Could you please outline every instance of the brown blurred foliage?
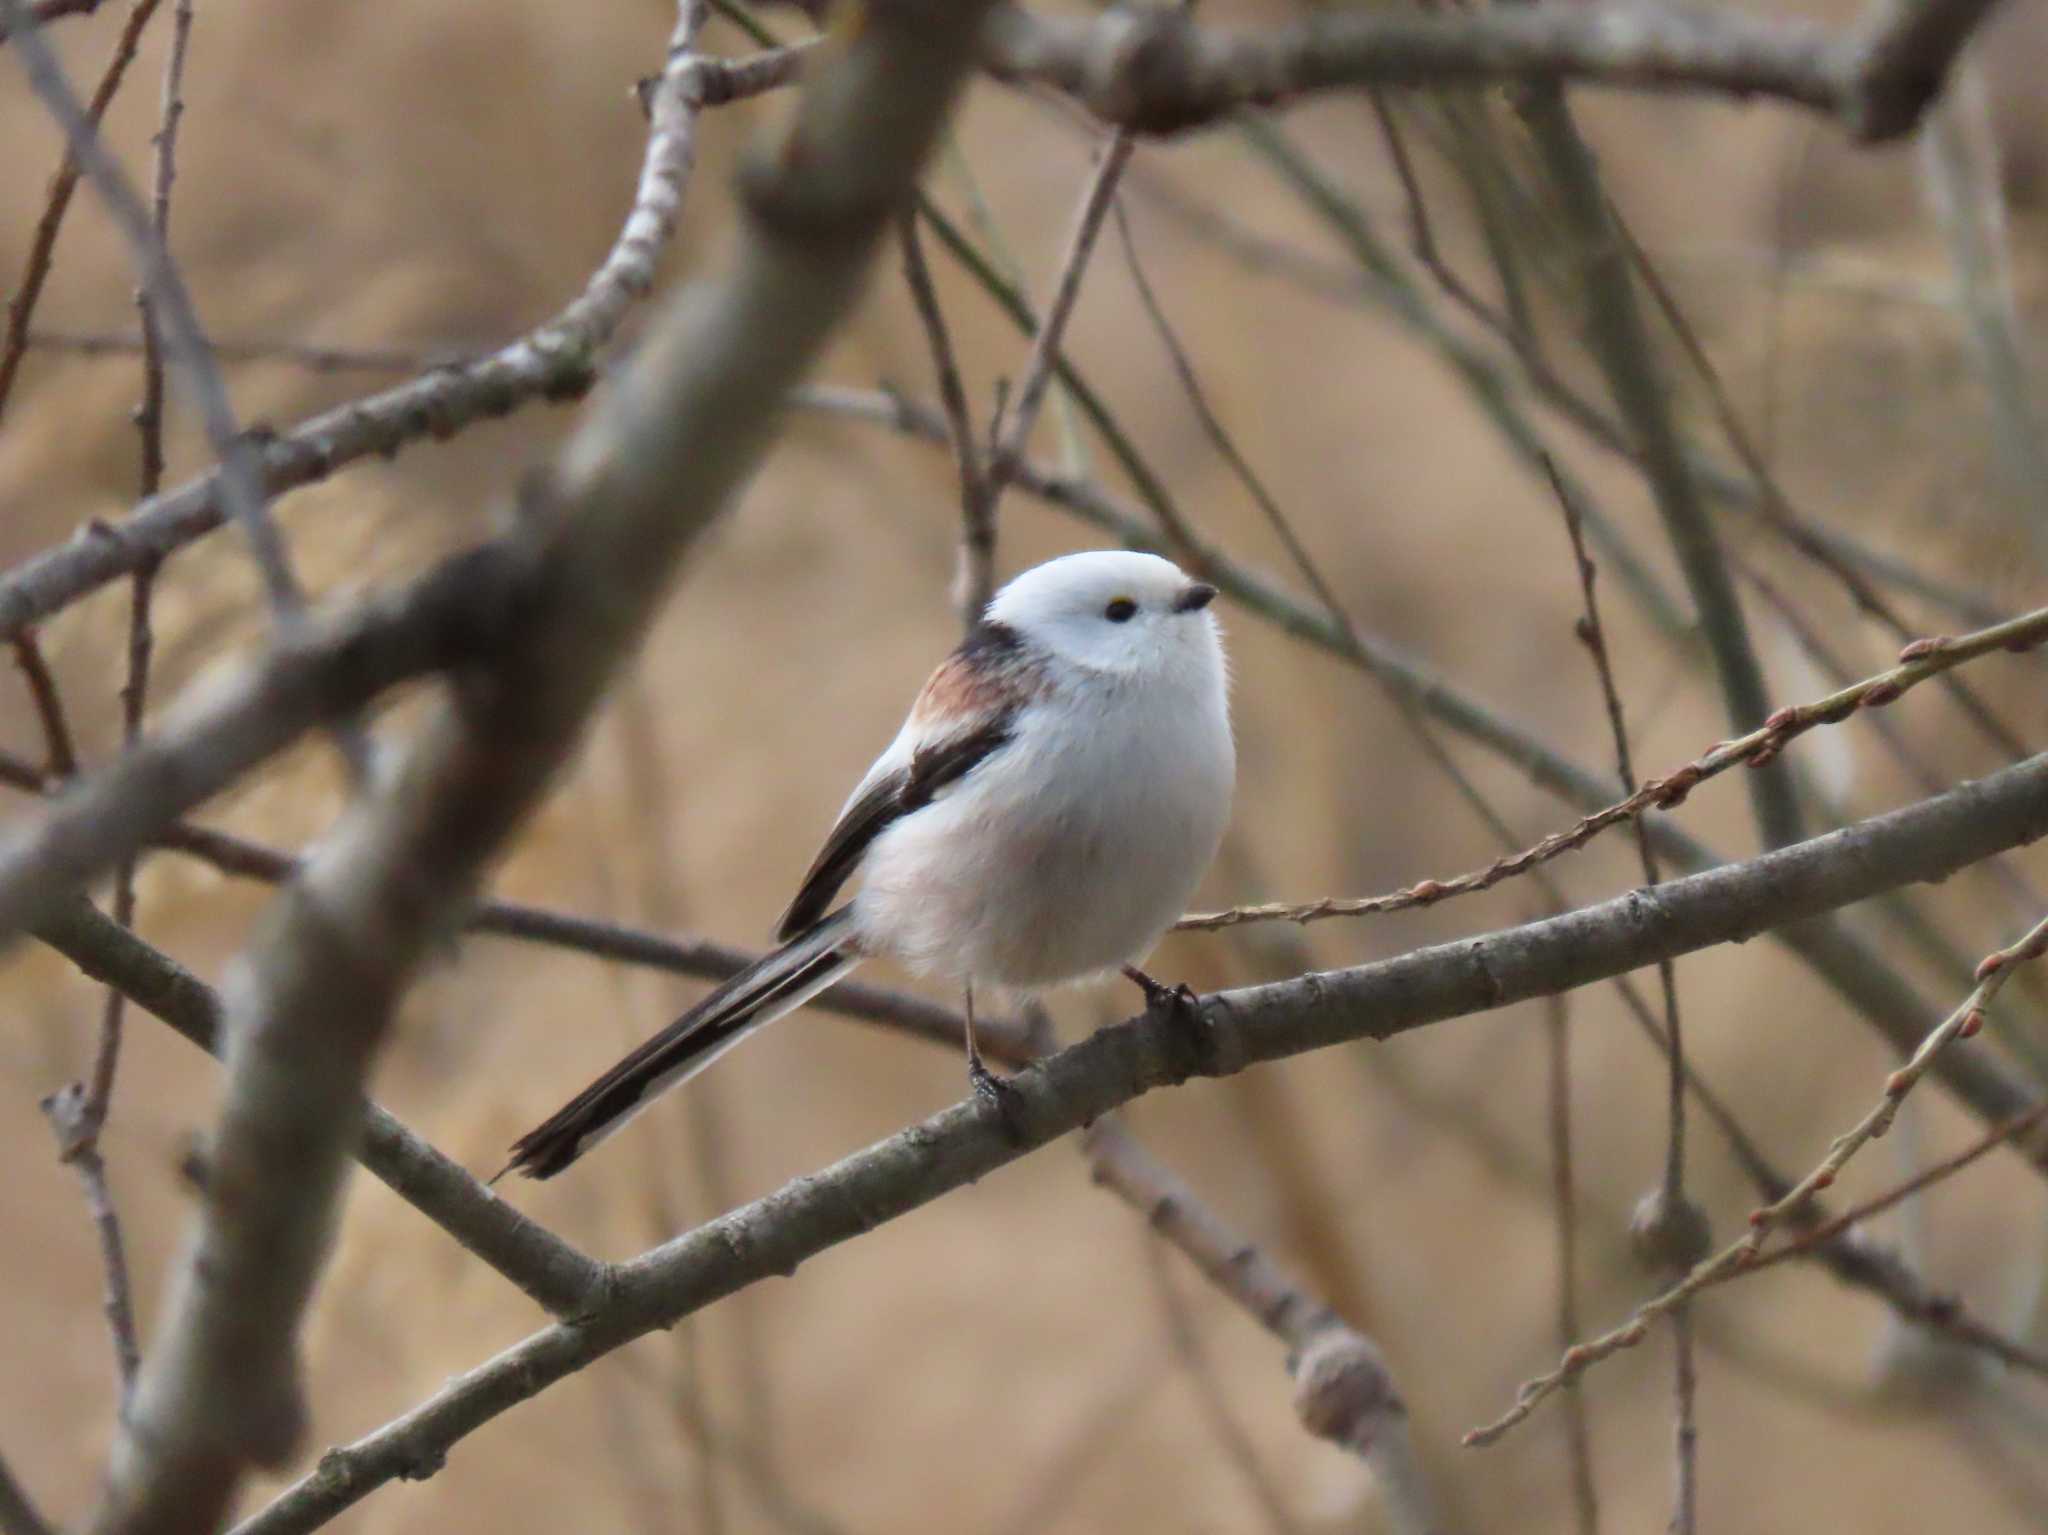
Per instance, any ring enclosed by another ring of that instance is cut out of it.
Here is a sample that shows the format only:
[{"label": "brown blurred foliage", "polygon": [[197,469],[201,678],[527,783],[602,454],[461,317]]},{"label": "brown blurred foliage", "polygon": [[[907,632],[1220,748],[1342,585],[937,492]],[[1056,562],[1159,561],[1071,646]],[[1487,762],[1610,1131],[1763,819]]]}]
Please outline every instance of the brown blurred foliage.
[{"label": "brown blurred foliage", "polygon": [[[1145,1230],[1058,1147],[590,1371],[466,1441],[434,1480],[377,1493],[337,1529],[1237,1529],[1268,1521],[1242,1466],[1220,1447],[1165,1321]],[[515,0],[391,8],[205,0],[194,45],[172,243],[216,334],[356,346],[480,348],[539,320],[581,284],[627,206],[642,129],[627,86],[656,64],[672,15],[659,0],[583,9]],[[577,770],[502,873],[502,893],[662,929],[758,941],[837,806],[951,635],[956,499],[946,456],[863,427],[803,417],[701,557]],[[1232,133],[1142,148],[1127,198],[1140,249],[1214,402],[1354,615],[1591,764],[1610,761],[1559,516],[1437,357],[1381,312],[1245,266],[1173,210],[1192,202],[1340,268],[1340,248]],[[1612,194],[1682,297],[1797,504],[2009,607],[2039,600],[2041,562],[1996,459],[1987,410],[1911,148],[1872,155],[1781,112],[1583,95]],[[1148,1099],[1132,1120],[1206,1195],[1384,1344],[1443,1500],[1462,1530],[1571,1528],[1561,1417],[1551,1410],[1487,1453],[1455,1444],[1557,1353],[1540,1008],[1531,1006]],[[2029,1530],[2048,1520],[2038,1388],[2023,1404],[1915,1365],[1876,1304],[1804,1269],[1716,1294],[1701,1308],[1703,1513],[1714,1529]],[[1379,890],[1487,862],[1497,851],[1368,680],[1231,612],[1243,783],[1232,840],[1204,895],[1217,901]],[[619,1257],[885,1134],[961,1092],[952,1055],[807,1012],[727,1061],[562,1180],[510,1196],[592,1251]],[[87,1062],[98,996],[51,954],[12,955],[0,1039],[0,1155],[11,1168],[0,1235],[0,1450],[51,1510],[83,1509],[109,1434],[109,1369],[89,1226],[34,1103]],[[380,1100],[473,1169],[695,993],[688,984],[480,937],[463,943],[416,994],[375,1085]],[[319,1440],[353,1439],[537,1325],[532,1308],[381,1187],[360,1178],[308,1332]],[[1809,975],[1762,942],[1679,966],[1695,1059],[1786,1168],[1808,1165],[1883,1080],[1885,1052]],[[292,495],[279,510],[308,582],[336,603],[475,535],[570,418],[541,406]],[[133,363],[35,353],[0,431],[0,558],[16,559],[133,500]],[[1662,1166],[1661,1064],[1603,989],[1571,1000],[1587,1319],[1605,1326],[1646,1290],[1626,1254],[1626,1212]],[[1283,551],[1201,433],[1109,239],[1091,271],[1069,346],[1203,529],[1250,565],[1284,572]],[[147,1325],[185,1210],[179,1155],[208,1122],[215,1068],[146,1018],[135,1021],[106,1145]],[[1300,1431],[1271,1340],[1170,1264],[1230,1407],[1300,1530],[1376,1528],[1363,1468]],[[1056,104],[982,85],[961,123],[959,151],[1035,292],[1043,295],[1087,167],[1088,139]],[[1541,912],[1534,888],[1520,881],[1453,908],[1293,932],[1176,938],[1151,967],[1204,988],[1356,960]],[[1994,1158],[1929,1201],[1929,1275],[2000,1316],[2042,1272],[2043,1194],[2016,1162]],[[1661,1336],[1586,1381],[1608,1528],[1662,1522],[1670,1481],[1667,1344]],[[1640,768],[1661,772],[1726,732],[1696,646],[1658,634],[1611,578],[1603,588]],[[2011,15],[1986,51],[2024,320],[2040,316],[2043,19]],[[159,699],[261,637],[253,567],[227,532],[166,567]],[[142,931],[215,979],[265,895],[165,856],[141,880]],[[115,742],[124,590],[68,612],[45,636],[91,757]],[[106,221],[81,193],[38,322],[54,330],[126,329],[131,277]],[[207,818],[294,847],[318,836],[341,802],[331,748],[311,742]],[[59,141],[14,72],[0,70],[0,274],[18,272]],[[1365,104],[1330,100],[1285,119],[1399,247],[1403,200]],[[891,265],[822,374],[931,396],[923,339]],[[711,114],[670,280],[722,258],[731,156],[771,101]],[[1862,673],[1891,650],[1826,581],[1737,518],[1730,531]],[[933,258],[977,408],[1021,368],[1026,345],[953,266]],[[230,371],[244,416],[282,426],[381,380],[262,362]],[[1849,806],[1867,812],[1915,792],[1865,737],[1840,732],[1796,749]],[[1678,586],[1640,480],[1558,435],[1664,581]],[[2020,914],[1995,883],[1970,877],[1928,907],[1969,953],[2008,939]],[[1484,253],[1416,102],[1402,102],[1452,260],[1478,280]],[[1097,540],[1015,492],[1002,509],[1002,570]],[[1931,689],[1897,712],[1926,755],[1957,776],[1993,761]],[[1501,764],[1452,748],[1527,841],[1572,817]],[[166,32],[159,22],[108,130],[131,166],[143,165]],[[1708,1129],[1694,1131],[1693,1187],[1726,1237],[1754,1199]],[[1730,856],[1754,845],[1734,781],[1695,797],[1686,823]],[[1580,900],[1636,882],[1621,837],[1557,867]],[[1755,609],[1775,694],[1826,691],[1781,624]],[[73,72],[93,73],[120,20],[113,8],[60,29]],[[1981,675],[2025,735],[2039,710],[2017,662]],[[1108,990],[1053,999],[1069,1037],[1133,1003]],[[1914,1133],[1929,1152],[1961,1144],[1971,1124],[1930,1094]],[[24,690],[7,681],[0,742],[39,749]],[[1562,303],[1543,320],[1572,376],[1597,393]],[[204,467],[203,441],[177,413],[172,479]],[[1869,1189],[1906,1167],[1882,1148],[1857,1169]],[[959,210],[966,182],[942,163],[932,189]],[[1696,386],[1683,387],[1687,421],[1715,441]],[[1955,988],[1901,951],[1936,999]]]}]

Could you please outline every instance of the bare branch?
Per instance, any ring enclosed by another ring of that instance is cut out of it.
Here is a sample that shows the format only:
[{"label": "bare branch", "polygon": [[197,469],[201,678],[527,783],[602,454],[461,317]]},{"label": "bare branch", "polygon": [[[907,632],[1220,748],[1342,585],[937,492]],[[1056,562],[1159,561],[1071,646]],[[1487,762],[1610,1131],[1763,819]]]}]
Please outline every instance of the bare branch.
[{"label": "bare branch", "polygon": [[[53,177],[25,259],[23,272],[8,302],[4,338],[0,338],[0,418],[4,416],[20,366],[30,343],[30,324],[52,267],[55,246],[81,175],[81,162],[69,148]],[[85,113],[97,125],[109,106],[137,52],[142,32],[161,0],[135,0]],[[6,36],[5,23],[0,21],[0,40]]]},{"label": "bare branch", "polygon": [[[1570,1063],[1571,1029],[1570,1008],[1563,994],[1547,999],[1546,1016],[1548,1052],[1548,1126],[1557,1250],[1557,1319],[1561,1347],[1568,1347],[1580,1334],[1578,1299],[1578,1209],[1573,1157],[1572,1101]],[[1578,1382],[1570,1384],[1565,1401],[1567,1452],[1578,1535],[1598,1535],[1600,1525],[1598,1488],[1594,1471],[1589,1414]]]},{"label": "bare branch", "polygon": [[[369,1104],[357,1158],[372,1173],[551,1314],[565,1317],[586,1305],[606,1281],[607,1266],[584,1255],[495,1196],[476,1179],[375,1104]],[[116,989],[203,1050],[219,1058],[224,1048],[221,996],[186,969],[80,899],[62,905],[36,927],[36,936],[72,961],[86,976]]]},{"label": "bare branch", "polygon": [[1996,0],[1886,0],[1854,37],[1795,21],[1758,18],[1727,11],[1632,5],[1500,7],[1480,12],[1345,11],[1249,32],[1196,26],[1182,8],[1121,8],[1095,20],[1046,15],[1007,5],[991,18],[985,49],[988,67],[1001,78],[1049,84],[1072,95],[1103,120],[1140,133],[1171,133],[1217,121],[1246,106],[1271,106],[1318,92],[1374,86],[1425,86],[1459,82],[1575,80],[1641,90],[1677,90],[1776,100],[1838,118],[1858,139],[1876,143],[1909,132],[1941,88],[1949,65]]},{"label": "bare branch", "polygon": [[[170,201],[176,173],[176,144],[184,112],[183,79],[194,20],[193,0],[174,0],[173,33],[165,68],[158,128],[153,140],[152,226],[157,240],[168,253]],[[143,369],[143,397],[134,417],[141,443],[141,497],[146,500],[160,492],[164,466],[162,435],[165,389],[162,329],[156,297],[145,284],[136,291]],[[137,571],[135,598],[136,620],[146,633],[149,566]],[[201,336],[209,351],[218,358],[220,350]],[[133,678],[130,685],[139,692],[142,684]]]},{"label": "bare branch", "polygon": [[17,665],[29,690],[41,727],[45,745],[47,780],[59,782],[72,778],[78,771],[78,758],[63,701],[40,645],[39,636],[31,630],[16,636],[12,644]]},{"label": "bare branch", "polygon": [[148,209],[100,139],[94,119],[75,96],[54,53],[23,0],[0,0],[0,21],[7,23],[32,85],[65,131],[72,155],[90,179],[129,246],[169,354],[188,381],[219,465],[220,494],[230,517],[241,524],[255,554],[272,608],[287,630],[295,626],[304,611],[304,597],[267,504],[266,490],[213,358],[205,347],[203,329],[182,277],[153,223]]},{"label": "bare branch", "polygon": [[218,684],[199,688],[151,739],[91,776],[0,845],[0,936],[16,931],[86,881],[134,852],[181,815],[317,725],[343,717],[400,682],[480,657],[502,641],[530,593],[533,551],[501,542],[455,557],[409,585],[334,622],[308,621],[256,663]]},{"label": "bare branch", "polygon": [[[616,242],[581,294],[548,322],[482,359],[436,367],[422,377],[323,413],[261,444],[257,463],[265,488],[273,496],[324,479],[349,463],[374,454],[389,456],[415,440],[446,437],[535,400],[561,401],[581,396],[596,377],[598,358],[632,304],[651,292],[656,266],[673,236],[683,183],[694,155],[693,126],[701,105],[779,86],[791,78],[796,49],[780,55],[726,62],[690,53],[672,61],[651,95],[651,129],[633,204]],[[220,527],[223,521],[222,485],[217,471],[143,503],[118,524],[103,524],[0,575],[0,640],[46,618],[106,584],[132,574]]]},{"label": "bare branch", "polygon": [[[1836,1138],[1821,1161],[1778,1199],[1750,1214],[1746,1235],[1696,1264],[1679,1282],[1637,1308],[1628,1321],[1600,1337],[1567,1349],[1557,1369],[1522,1385],[1513,1407],[1498,1419],[1465,1435],[1466,1445],[1483,1447],[1496,1441],[1562,1385],[1600,1361],[1640,1342],[1652,1320],[1681,1312],[1696,1293],[1753,1271],[1762,1255],[1763,1243],[1772,1232],[1798,1219],[1813,1196],[1832,1186],[1844,1165],[1864,1146],[1888,1132],[1904,1099],[1924,1077],[1935,1058],[1952,1043],[1974,1037],[1984,1024],[1985,1010],[2017,966],[2048,953],[2048,918],[2043,919],[2012,945],[1988,955],[1978,967],[1978,985],[1919,1044],[1905,1064],[1889,1076],[1875,1106],[1849,1130]],[[2008,1362],[2048,1378],[2048,1357],[2011,1344],[2000,1354]],[[2010,1134],[2007,1125],[2033,1123],[2042,1105],[2030,1104],[1993,1129]],[[2038,1166],[2048,1161],[2048,1144],[2024,1147],[2027,1158]]]},{"label": "bare branch", "polygon": [[[208,350],[221,361],[231,363],[285,362],[317,374],[354,371],[408,374],[462,365],[469,359],[458,348],[437,352],[422,349],[329,347],[288,340],[208,337]],[[29,349],[94,359],[126,358],[143,352],[145,345],[142,335],[60,330],[36,328],[28,336]]]},{"label": "bare branch", "polygon": [[1430,1535],[1439,1525],[1409,1433],[1407,1410],[1378,1347],[1287,1275],[1259,1248],[1229,1226],[1186,1183],[1129,1136],[1113,1118],[1101,1118],[1087,1127],[1082,1140],[1095,1182],[1115,1193],[1143,1215],[1153,1230],[1183,1252],[1209,1282],[1288,1346],[1297,1410],[1309,1431],[1365,1459],[1378,1479],[1392,1526],[1401,1535]]},{"label": "bare branch", "polygon": [[970,628],[979,621],[995,590],[994,562],[996,538],[993,501],[986,495],[984,472],[953,344],[917,230],[915,208],[905,210],[898,220],[903,272],[933,358],[935,382],[946,415],[961,492],[962,534],[956,588],[964,626]]},{"label": "bare branch", "polygon": [[1776,709],[1757,730],[1714,746],[1691,762],[1646,783],[1624,799],[1583,818],[1574,826],[1483,869],[1441,880],[1432,879],[1387,895],[1359,898],[1334,897],[1307,903],[1271,903],[1187,916],[1178,926],[1202,931],[1254,921],[1308,922],[1334,916],[1370,915],[1427,905],[1483,889],[1584,845],[1605,828],[1680,804],[1699,784],[1737,764],[1772,758],[1792,739],[1820,726],[1841,723],[1859,710],[1886,707],[1909,688],[1971,660],[2000,651],[2028,650],[2048,640],[2048,609],[2041,609],[1967,636],[1924,638],[1903,647],[1896,665],[1812,702]]},{"label": "bare branch", "polygon": [[[577,1319],[536,1333],[355,1444],[326,1454],[317,1469],[240,1526],[233,1535],[283,1535],[315,1529],[392,1479],[428,1474],[455,1443],[505,1411],[624,1344],[887,1222],[981,1177],[1159,1087],[1357,1039],[1384,1039],[1435,1022],[1549,994],[1818,914],[1905,883],[1938,878],[1983,856],[2048,834],[2048,755],[1924,802],[1813,840],[1554,918],[1365,965],[1211,995],[1198,1003],[1198,1021],[1146,1016],[1108,1027],[1014,1077],[1013,1113],[999,1118],[971,1099],[621,1266],[608,1299]],[[2032,1094],[1975,1056],[2001,1119],[2032,1105]]]},{"label": "bare branch", "polygon": [[1000,411],[990,433],[993,445],[989,460],[986,489],[993,499],[1008,482],[1024,453],[1041,406],[1060,362],[1062,338],[1076,303],[1094,245],[1113,200],[1119,178],[1132,153],[1133,141],[1127,133],[1112,134],[1092,175],[1068,239],[1051,299],[1037,329],[1021,382],[1008,411]]}]

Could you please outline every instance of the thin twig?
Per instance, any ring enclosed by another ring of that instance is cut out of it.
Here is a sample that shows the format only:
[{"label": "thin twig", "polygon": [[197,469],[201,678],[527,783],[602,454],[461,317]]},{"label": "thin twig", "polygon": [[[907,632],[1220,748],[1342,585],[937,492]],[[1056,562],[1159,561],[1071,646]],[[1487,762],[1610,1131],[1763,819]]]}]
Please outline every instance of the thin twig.
[{"label": "thin twig", "polygon": [[[391,455],[422,438],[445,438],[532,401],[580,398],[595,380],[600,356],[631,306],[653,290],[656,268],[676,229],[681,191],[694,155],[693,129],[700,107],[778,88],[793,78],[802,45],[780,53],[728,61],[688,53],[673,60],[650,94],[648,139],[633,203],[611,249],[577,296],[550,320],[483,358],[437,364],[419,378],[323,412],[263,442],[258,467],[272,495],[317,482],[367,455]],[[5,639],[222,526],[224,482],[216,470],[145,502],[118,523],[97,524],[94,536],[69,540],[0,574],[0,639]]]},{"label": "thin twig", "polygon": [[[1581,262],[1588,345],[1600,365],[1617,408],[1643,458],[1644,471],[1688,587],[1714,661],[1728,719],[1737,730],[1755,729],[1770,711],[1768,690],[1715,528],[1684,450],[1664,384],[1635,296],[1628,264],[1592,157],[1558,87],[1539,84],[1524,96],[1522,110],[1553,183]],[[1802,823],[1788,767],[1765,763],[1747,780],[1757,826],[1765,846],[1785,845],[1801,838]]]},{"label": "thin twig", "polygon": [[965,390],[951,339],[917,230],[918,218],[915,209],[906,209],[897,221],[903,272],[932,355],[936,385],[949,429],[961,495],[962,525],[960,556],[955,589],[964,627],[971,628],[979,621],[995,591],[996,527]]},{"label": "thin twig", "polygon": [[[439,368],[464,366],[473,356],[464,348],[449,348],[441,350],[331,347],[290,340],[208,338],[208,350],[223,363],[286,363],[313,373],[369,372],[411,374]],[[146,345],[141,334],[81,332],[36,328],[29,333],[28,349],[92,359],[119,359],[141,353]]]},{"label": "thin twig", "polygon": [[[2016,967],[2048,951],[2048,918],[2044,918],[2012,945],[1987,955],[1979,966],[1977,986],[1921,1042],[1906,1063],[1889,1075],[1877,1103],[1851,1128],[1836,1138],[1820,1162],[1778,1199],[1751,1212],[1747,1234],[1694,1266],[1684,1279],[1638,1307],[1625,1323],[1601,1336],[1567,1348],[1557,1369],[1522,1385],[1513,1407],[1494,1422],[1466,1433],[1466,1445],[1490,1445],[1521,1421],[1550,1394],[1600,1361],[1641,1342],[1651,1321],[1681,1309],[1696,1293],[1750,1272],[1762,1257],[1762,1246],[1771,1232],[1798,1221],[1809,1198],[1832,1185],[1842,1169],[1860,1149],[1889,1130],[1902,1102],[1950,1043],[1973,1036],[1982,1028],[1986,1009]],[[2007,1342],[1997,1351],[2007,1362],[2048,1377],[2048,1357]]]},{"label": "thin twig", "polygon": [[1022,377],[1007,410],[999,408],[988,435],[991,443],[984,493],[991,500],[987,515],[993,517],[994,502],[1013,477],[1027,445],[1045,395],[1060,365],[1061,345],[1097,237],[1114,198],[1119,177],[1135,146],[1129,133],[1111,134],[1082,200],[1064,252],[1051,299],[1039,324]]},{"label": "thin twig", "polygon": [[[1561,1346],[1568,1346],[1580,1336],[1577,1276],[1577,1200],[1573,1161],[1572,1104],[1570,1062],[1571,1027],[1568,1001],[1561,993],[1547,1001],[1549,1112],[1548,1120],[1557,1247],[1557,1320]],[[1575,1381],[1565,1399],[1567,1451],[1578,1535],[1597,1535],[1600,1528],[1598,1490],[1594,1469],[1588,1406]]]},{"label": "thin twig", "polygon": [[1839,723],[1860,710],[1886,707],[1908,689],[1969,660],[2005,650],[2028,650],[2048,639],[2048,609],[2041,609],[1967,636],[1924,638],[1903,648],[1897,665],[1812,702],[1778,709],[1756,731],[1716,745],[1686,765],[1644,783],[1635,792],[1517,854],[1480,870],[1443,880],[1431,879],[1386,895],[1364,898],[1331,897],[1308,903],[1267,903],[1184,917],[1181,929],[1207,930],[1252,921],[1309,922],[1335,916],[1370,915],[1435,904],[1447,898],[1487,889],[1500,881],[1583,846],[1603,829],[1653,810],[1675,808],[1701,783],[1736,765],[1775,755],[1792,739],[1822,725]]},{"label": "thin twig", "polygon": [[[7,305],[5,338],[0,338],[0,418],[4,416],[22,362],[29,345],[31,321],[51,271],[55,246],[84,168],[76,150],[69,145],[48,189],[43,210],[36,225],[22,274]],[[93,125],[100,123],[137,52],[142,33],[161,0],[135,0],[85,112]],[[5,37],[4,22],[0,22],[0,39]]]},{"label": "thin twig", "polygon": [[14,637],[12,645],[17,665],[27,685],[41,726],[44,743],[46,781],[63,782],[75,777],[79,766],[77,753],[60,692],[41,648],[38,632],[30,629]]},{"label": "thin twig", "polygon": [[[159,125],[153,140],[152,226],[158,243],[168,252],[170,203],[176,172],[176,140],[184,112],[183,79],[194,18],[193,0],[176,0],[173,10],[173,33],[165,70]],[[162,435],[165,388],[162,330],[157,296],[145,284],[137,289],[136,300],[143,365],[143,397],[135,418],[141,442],[141,501],[155,496],[161,488],[164,466]],[[135,592],[136,623],[146,631],[149,566],[138,571]],[[130,689],[140,689],[140,680],[131,675]]]},{"label": "thin twig", "polygon": [[296,627],[304,613],[304,597],[269,509],[263,482],[214,360],[205,347],[203,329],[180,273],[153,226],[149,210],[100,139],[95,123],[74,93],[54,53],[23,0],[0,0],[0,20],[5,20],[33,87],[62,127],[76,157],[129,246],[144,288],[151,294],[168,352],[190,385],[219,465],[221,493],[233,519],[241,524],[253,550],[272,609],[285,629]]},{"label": "thin twig", "polygon": [[1802,1231],[1795,1239],[1754,1259],[1748,1266],[1752,1272],[1794,1259],[1803,1259],[1843,1234],[1959,1172],[2005,1143],[2021,1138],[2048,1119],[2048,1099],[1992,1128],[1958,1153],[1928,1166],[1898,1185]]},{"label": "thin twig", "polygon": [[[1675,964],[1666,957],[1657,966],[1664,1010],[1664,1037],[1668,1067],[1666,1155],[1662,1186],[1649,1210],[1637,1218],[1644,1251],[1666,1272],[1681,1271],[1698,1257],[1689,1240],[1704,1229],[1684,1191],[1687,1069]],[[1575,632],[1592,660],[1609,726],[1622,788],[1630,794],[1637,789],[1624,713],[1599,612],[1596,590],[1597,570],[1585,544],[1579,511],[1563,482],[1553,473],[1551,477],[1571,546],[1583,610]],[[1673,1311],[1674,1375],[1675,1510],[1671,1525],[1673,1535],[1691,1535],[1696,1526],[1697,1447],[1696,1380],[1691,1319],[1684,1307]],[[1641,817],[1633,821],[1634,838],[1646,886],[1653,887],[1661,880],[1658,859]]]}]

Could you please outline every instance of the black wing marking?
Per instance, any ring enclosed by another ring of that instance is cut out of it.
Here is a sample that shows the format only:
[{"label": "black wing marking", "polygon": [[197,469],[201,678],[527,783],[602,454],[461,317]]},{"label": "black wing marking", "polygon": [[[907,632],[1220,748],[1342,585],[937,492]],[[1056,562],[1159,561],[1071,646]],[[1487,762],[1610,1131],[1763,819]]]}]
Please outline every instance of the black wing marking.
[{"label": "black wing marking", "polygon": [[878,780],[849,807],[833,829],[778,926],[777,938],[787,940],[817,923],[877,836],[896,820],[931,803],[941,789],[960,780],[1012,738],[1015,710],[1010,710],[972,732],[919,750],[909,765]]}]

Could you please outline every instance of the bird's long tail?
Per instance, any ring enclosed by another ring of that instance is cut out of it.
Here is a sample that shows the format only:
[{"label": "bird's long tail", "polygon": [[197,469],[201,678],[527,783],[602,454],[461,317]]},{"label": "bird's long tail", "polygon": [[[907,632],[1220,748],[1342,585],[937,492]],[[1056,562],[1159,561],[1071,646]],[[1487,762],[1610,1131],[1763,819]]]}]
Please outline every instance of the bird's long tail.
[{"label": "bird's long tail", "polygon": [[515,1169],[539,1180],[552,1177],[619,1128],[667,1088],[695,1074],[747,1036],[798,1007],[842,978],[862,957],[853,947],[850,914],[844,907],[717,987],[694,1007],[640,1046],[543,1123],[513,1143],[511,1160],[491,1181]]}]

